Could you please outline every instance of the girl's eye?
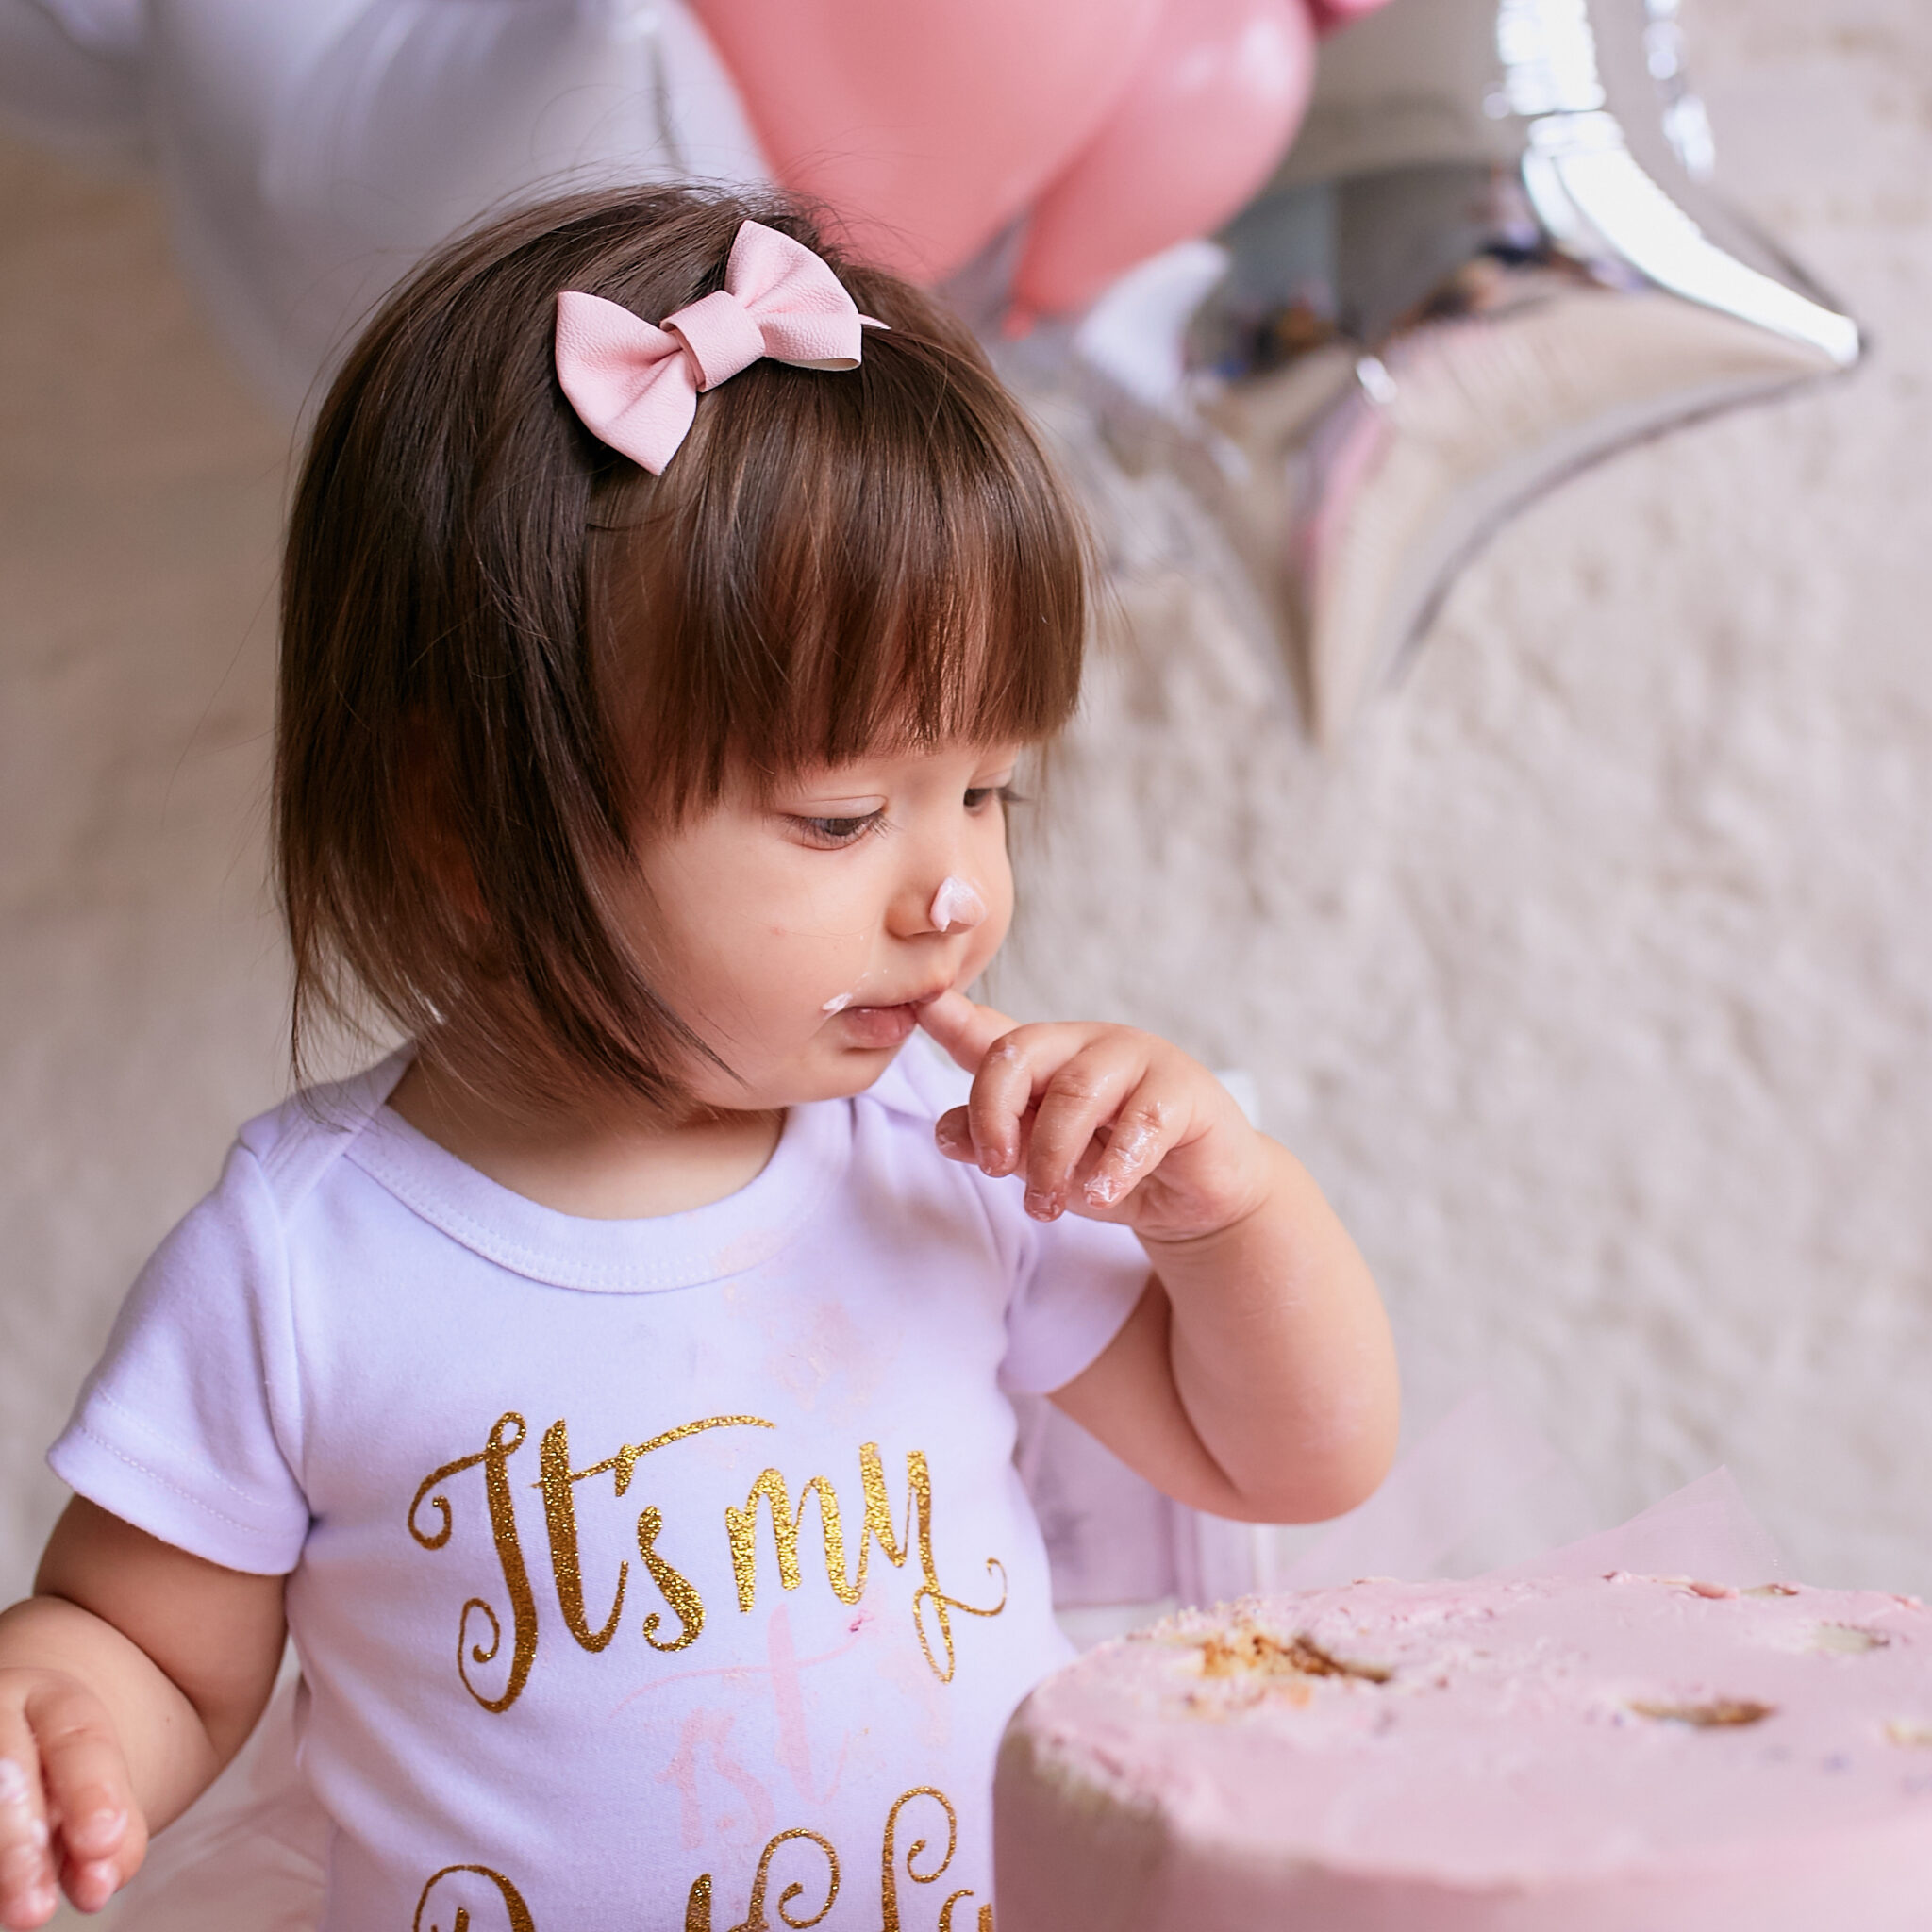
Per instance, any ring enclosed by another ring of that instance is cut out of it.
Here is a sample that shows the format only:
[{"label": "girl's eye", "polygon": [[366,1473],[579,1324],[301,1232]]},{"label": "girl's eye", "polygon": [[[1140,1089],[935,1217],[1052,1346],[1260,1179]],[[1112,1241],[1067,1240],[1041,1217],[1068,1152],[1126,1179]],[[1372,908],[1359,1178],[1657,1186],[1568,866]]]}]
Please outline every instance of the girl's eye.
[{"label": "girl's eye", "polygon": [[990,799],[996,799],[1006,806],[1026,802],[1008,785],[970,787],[963,795],[964,808],[970,812],[978,812]]},{"label": "girl's eye", "polygon": [[814,842],[829,847],[851,844],[879,824],[885,816],[881,809],[858,817],[800,817],[792,820]]}]

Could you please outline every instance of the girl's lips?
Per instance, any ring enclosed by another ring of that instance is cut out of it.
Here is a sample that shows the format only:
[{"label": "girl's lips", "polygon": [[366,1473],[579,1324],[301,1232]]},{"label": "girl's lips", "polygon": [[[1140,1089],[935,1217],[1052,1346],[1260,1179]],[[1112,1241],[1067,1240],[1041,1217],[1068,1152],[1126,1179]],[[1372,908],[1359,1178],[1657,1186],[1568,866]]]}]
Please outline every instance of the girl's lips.
[{"label": "girl's lips", "polygon": [[891,1048],[903,1044],[918,1025],[920,1012],[933,996],[890,1006],[851,1006],[833,1016],[831,1022],[849,1044],[866,1048]]}]

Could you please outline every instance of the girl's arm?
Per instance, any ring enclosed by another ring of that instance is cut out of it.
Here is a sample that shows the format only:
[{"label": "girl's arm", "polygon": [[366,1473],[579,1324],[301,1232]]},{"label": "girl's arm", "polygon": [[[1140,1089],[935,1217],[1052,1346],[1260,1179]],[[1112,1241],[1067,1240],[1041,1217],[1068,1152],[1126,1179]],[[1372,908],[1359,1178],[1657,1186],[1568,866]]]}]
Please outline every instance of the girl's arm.
[{"label": "girl's arm", "polygon": [[74,1500],[57,1526],[43,1557],[34,1596],[0,1615],[0,1925],[16,1932],[44,1924],[57,1906],[58,1884],[81,1909],[97,1910],[140,1865],[149,1835],[185,1809],[246,1740],[273,1688],[284,1643],[283,1578],[228,1571],[164,1543],[82,1499]]},{"label": "girl's arm", "polygon": [[1024,1176],[1027,1211],[1047,1220],[1066,1211],[1130,1225],[1147,1249],[1155,1275],[1135,1312],[1100,1357],[1053,1397],[1059,1407],[1169,1494],[1213,1514],[1254,1521],[1308,1521],[1340,1513],[1362,1500],[1382,1478],[1393,1455],[1399,1406],[1393,1347],[1369,1270],[1309,1176],[1291,1154],[1251,1127],[1218,1079],[1175,1047],[1136,1029],[1100,1024],[1021,1025],[949,993],[924,1011],[924,1026],[974,1077],[971,1100],[939,1123],[941,1150],[992,1174]]}]

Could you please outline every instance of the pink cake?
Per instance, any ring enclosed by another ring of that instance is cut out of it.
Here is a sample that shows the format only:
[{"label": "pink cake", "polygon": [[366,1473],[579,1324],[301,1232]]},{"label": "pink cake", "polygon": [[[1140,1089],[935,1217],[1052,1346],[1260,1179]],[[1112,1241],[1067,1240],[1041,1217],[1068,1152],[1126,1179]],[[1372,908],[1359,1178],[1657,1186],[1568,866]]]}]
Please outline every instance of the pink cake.
[{"label": "pink cake", "polygon": [[1911,1597],[1774,1586],[1747,1591],[1620,1574],[1598,1579],[1492,1579],[1462,1584],[1372,1581],[1183,1615],[1095,1652],[1042,1684],[1012,1719],[1001,1752],[994,1805],[1000,1932],[1922,1932],[1932,1925],[1932,1612]]}]

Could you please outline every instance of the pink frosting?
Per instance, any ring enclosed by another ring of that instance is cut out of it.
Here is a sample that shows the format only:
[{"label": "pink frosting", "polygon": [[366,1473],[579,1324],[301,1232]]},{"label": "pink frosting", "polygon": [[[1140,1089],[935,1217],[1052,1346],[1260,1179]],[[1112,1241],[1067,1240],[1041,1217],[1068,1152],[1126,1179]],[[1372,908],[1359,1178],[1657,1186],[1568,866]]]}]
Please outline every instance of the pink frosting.
[{"label": "pink frosting", "polygon": [[1304,1924],[1337,1932],[1655,1932],[1750,1926],[1753,1932],[1907,1932],[1932,1918],[1932,1610],[1898,1595],[1801,1589],[1769,1594],[1665,1579],[1618,1576],[1417,1584],[1374,1581],[1184,1615],[1091,1655],[1041,1685],[1013,1718],[1001,1755],[994,1806],[1000,1932],[1054,1932],[1088,1924],[1128,1932],[1277,1932]]}]

